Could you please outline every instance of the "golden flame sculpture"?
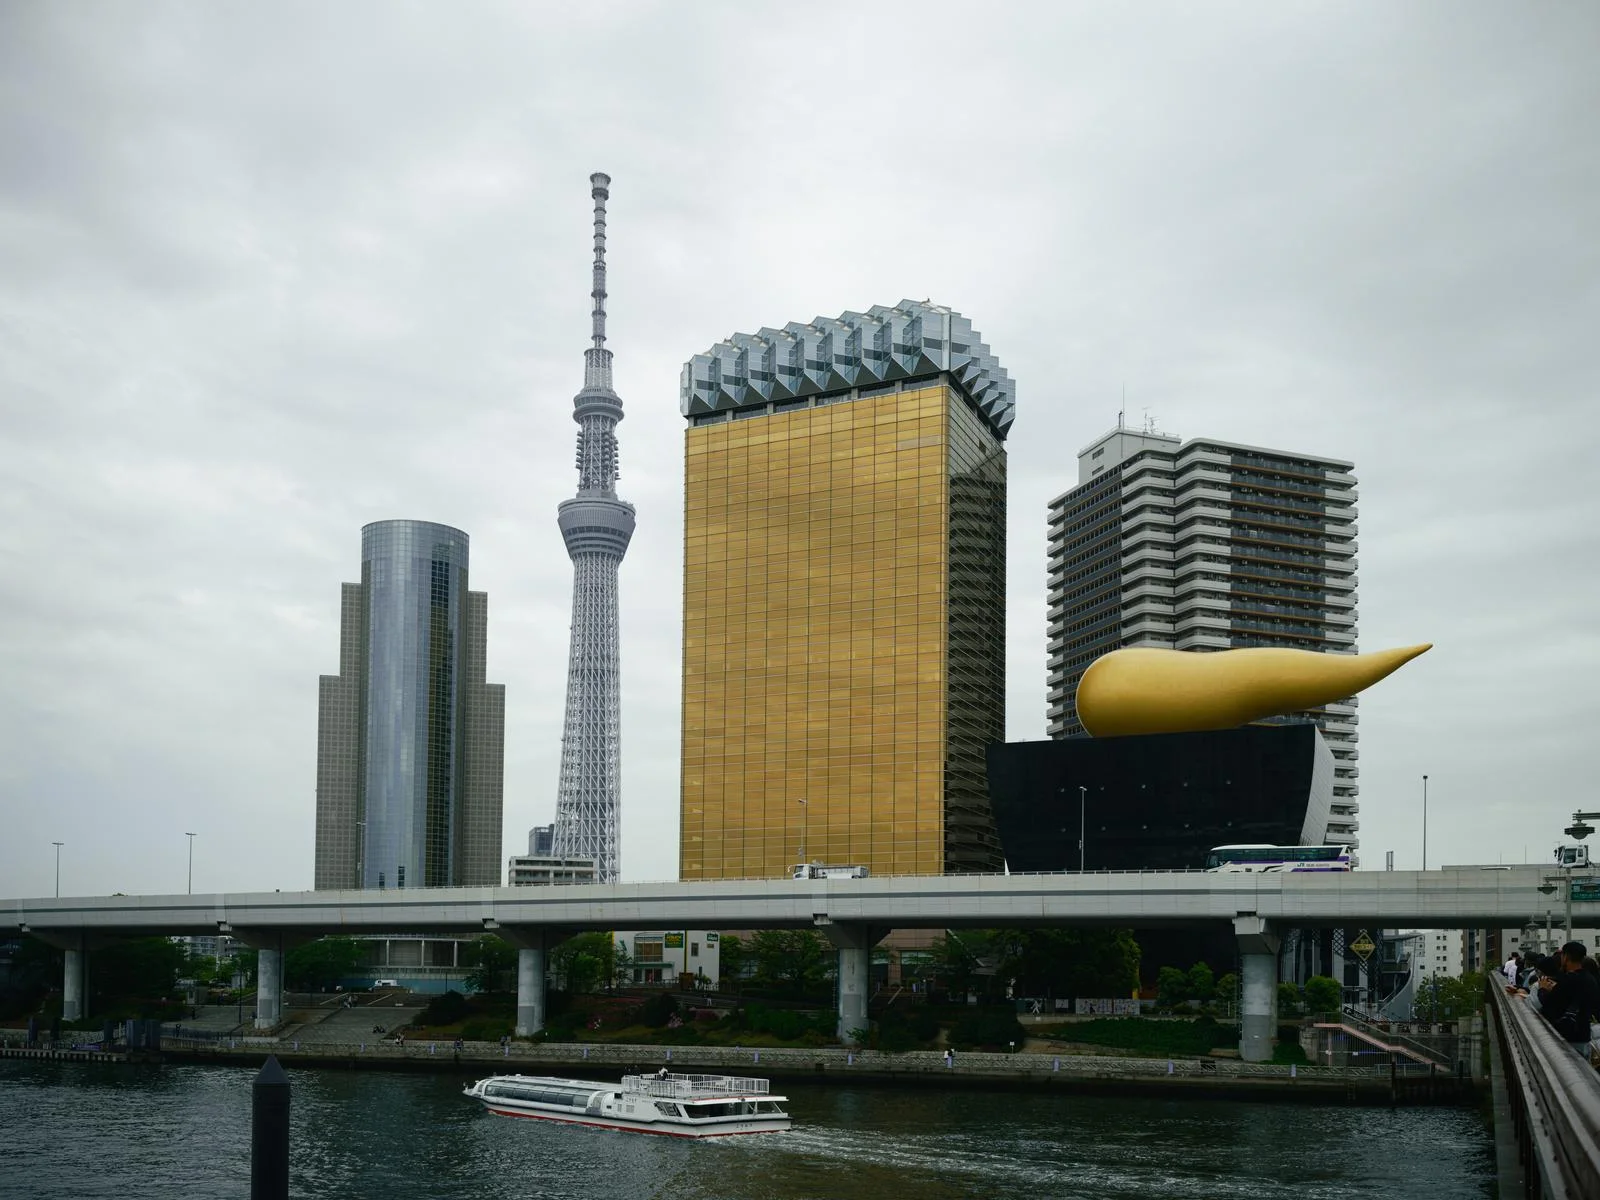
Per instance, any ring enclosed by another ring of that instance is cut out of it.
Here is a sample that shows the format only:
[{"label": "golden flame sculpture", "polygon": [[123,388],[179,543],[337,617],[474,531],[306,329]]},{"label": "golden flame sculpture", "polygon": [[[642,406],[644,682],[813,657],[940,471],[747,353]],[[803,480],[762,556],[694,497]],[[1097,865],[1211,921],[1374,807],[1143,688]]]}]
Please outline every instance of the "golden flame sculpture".
[{"label": "golden flame sculpture", "polygon": [[1077,716],[1091,736],[1106,737],[1228,729],[1267,717],[1315,708],[1357,694],[1431,648],[1431,643],[1358,655],[1344,655],[1283,648],[1249,648],[1207,653],[1136,647],[1113,651],[1094,661],[1081,678],[1076,694]]}]

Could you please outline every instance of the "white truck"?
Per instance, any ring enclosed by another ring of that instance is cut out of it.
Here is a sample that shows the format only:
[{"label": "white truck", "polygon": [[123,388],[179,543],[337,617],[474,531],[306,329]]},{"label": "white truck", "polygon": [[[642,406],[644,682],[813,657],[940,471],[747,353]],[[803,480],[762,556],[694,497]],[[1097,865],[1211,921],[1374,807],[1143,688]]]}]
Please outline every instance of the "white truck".
[{"label": "white truck", "polygon": [[865,878],[869,876],[869,868],[861,865],[842,865],[836,866],[813,863],[803,863],[793,866],[792,879]]}]

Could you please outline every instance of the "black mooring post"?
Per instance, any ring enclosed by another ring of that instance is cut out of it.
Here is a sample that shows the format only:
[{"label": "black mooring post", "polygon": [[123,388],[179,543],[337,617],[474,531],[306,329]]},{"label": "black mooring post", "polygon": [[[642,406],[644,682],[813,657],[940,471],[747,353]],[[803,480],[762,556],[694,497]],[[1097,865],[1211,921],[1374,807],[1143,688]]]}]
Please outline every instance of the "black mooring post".
[{"label": "black mooring post", "polygon": [[251,1200],[287,1200],[289,1193],[289,1145],[290,1087],[288,1078],[275,1056],[269,1056],[253,1083],[253,1110],[251,1164]]}]

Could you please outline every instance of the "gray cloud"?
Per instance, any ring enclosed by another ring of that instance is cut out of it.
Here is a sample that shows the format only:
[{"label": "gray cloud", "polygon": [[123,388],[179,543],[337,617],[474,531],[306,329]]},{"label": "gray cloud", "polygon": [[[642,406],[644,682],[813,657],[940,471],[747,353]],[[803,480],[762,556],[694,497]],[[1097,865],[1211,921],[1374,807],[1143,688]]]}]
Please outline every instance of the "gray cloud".
[{"label": "gray cloud", "polygon": [[473,535],[472,585],[490,592],[490,678],[508,685],[507,852],[553,810],[571,579],[553,511],[572,488],[570,408],[587,327],[587,173],[613,174],[612,283],[625,496],[641,510],[623,587],[625,874],[650,879],[675,874],[682,487],[678,365],[731,331],[924,295],[969,314],[1020,385],[1011,463],[1010,733],[1044,736],[1044,503],[1075,481],[1075,451],[1115,421],[1119,402],[1173,431],[1349,457],[1361,478],[1361,641],[1364,648],[1433,639],[1438,649],[1373,691],[1362,703],[1363,847],[1413,864],[1420,853],[1420,774],[1431,774],[1430,862],[1543,856],[1564,815],[1592,790],[1582,750],[1596,722],[1600,643],[1589,618],[1597,565],[1596,293],[1600,18],[1588,9],[1347,5],[1084,8],[815,6],[754,14],[744,5],[591,4],[580,13],[494,5],[65,6],[23,2],[0,9],[0,821],[0,893],[48,891],[52,840],[64,840],[64,891],[177,890],[192,829],[201,890],[310,884],[316,676],[337,667],[338,583],[357,574],[360,524],[399,515],[446,521]]}]

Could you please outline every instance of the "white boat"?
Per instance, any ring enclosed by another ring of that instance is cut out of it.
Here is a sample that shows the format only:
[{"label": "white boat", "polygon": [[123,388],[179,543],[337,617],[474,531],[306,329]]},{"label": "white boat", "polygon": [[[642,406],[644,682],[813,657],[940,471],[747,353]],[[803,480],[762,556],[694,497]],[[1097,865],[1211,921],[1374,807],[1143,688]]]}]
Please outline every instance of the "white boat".
[{"label": "white boat", "polygon": [[624,1076],[619,1087],[586,1081],[539,1076],[497,1075],[481,1079],[464,1089],[464,1094],[480,1101],[491,1113],[604,1128],[690,1138],[701,1138],[786,1131],[792,1123],[783,1106],[787,1097],[770,1095],[769,1080],[730,1076],[662,1073]]}]

